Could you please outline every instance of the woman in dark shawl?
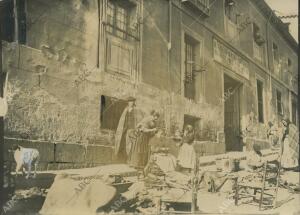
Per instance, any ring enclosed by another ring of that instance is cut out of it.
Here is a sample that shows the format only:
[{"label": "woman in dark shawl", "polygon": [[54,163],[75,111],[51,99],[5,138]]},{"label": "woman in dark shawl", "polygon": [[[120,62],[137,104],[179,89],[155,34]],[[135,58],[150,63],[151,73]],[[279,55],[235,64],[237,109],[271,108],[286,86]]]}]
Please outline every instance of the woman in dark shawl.
[{"label": "woman in dark shawl", "polygon": [[119,161],[125,162],[130,151],[131,145],[130,139],[128,139],[128,136],[132,134],[134,131],[137,125],[137,124],[142,117],[141,116],[141,112],[140,110],[136,108],[135,102],[135,98],[131,97],[128,97],[127,100],[128,104],[126,108],[124,110],[120,118],[116,132],[115,137],[115,155],[118,157]]},{"label": "woman in dark shawl", "polygon": [[159,113],[155,111],[152,111],[150,115],[151,116],[146,117],[137,125],[136,132],[135,136],[128,138],[133,138],[131,149],[129,155],[128,161],[129,165],[130,165],[137,168],[144,168],[146,165],[148,161],[149,153],[149,140],[154,136],[157,131],[157,121],[159,117]]}]

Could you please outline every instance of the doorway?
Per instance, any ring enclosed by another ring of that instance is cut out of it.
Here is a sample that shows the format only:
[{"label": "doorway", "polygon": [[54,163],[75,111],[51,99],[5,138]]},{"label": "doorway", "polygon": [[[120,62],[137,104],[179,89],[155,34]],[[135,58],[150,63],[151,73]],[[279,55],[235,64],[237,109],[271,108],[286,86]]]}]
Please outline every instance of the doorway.
[{"label": "doorway", "polygon": [[242,148],[240,132],[240,92],[242,85],[242,83],[224,74],[224,93],[223,97],[224,107],[224,125],[225,139],[226,151],[242,151]]}]

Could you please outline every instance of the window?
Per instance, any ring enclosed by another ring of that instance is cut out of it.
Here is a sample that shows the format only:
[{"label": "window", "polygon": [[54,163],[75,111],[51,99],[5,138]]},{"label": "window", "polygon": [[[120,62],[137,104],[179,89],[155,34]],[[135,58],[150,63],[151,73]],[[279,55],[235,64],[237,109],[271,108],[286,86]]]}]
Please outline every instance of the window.
[{"label": "window", "polygon": [[264,123],[264,112],[263,95],[263,85],[262,81],[258,80],[257,81],[257,95],[258,111],[258,120],[260,123]]},{"label": "window", "polygon": [[239,32],[238,23],[237,16],[238,18],[238,13],[236,5],[236,2],[232,0],[225,0],[225,18],[226,16],[225,23],[226,23],[225,26],[226,33],[229,38],[231,42],[238,44],[239,42]]},{"label": "window", "polygon": [[290,58],[288,58],[288,67],[290,68],[292,66],[292,62]]},{"label": "window", "polygon": [[124,44],[113,41],[108,40],[107,45],[107,59],[106,57],[107,62],[107,66],[108,70],[121,74],[127,77],[131,77],[132,73],[131,75],[132,70],[135,65],[133,61],[133,51],[131,47]]},{"label": "window", "polygon": [[253,24],[253,38],[254,44],[253,42],[254,54],[254,58],[255,58],[262,62],[263,61],[264,51],[264,45],[265,41],[262,35],[261,34],[260,29],[254,22]]},{"label": "window", "polygon": [[119,120],[124,110],[127,105],[127,102],[122,100],[102,95],[100,101],[100,124],[102,129],[116,130],[119,122]]},{"label": "window", "polygon": [[197,63],[199,59],[199,55],[197,53],[199,50],[199,42],[187,35],[186,34],[184,39],[185,57],[185,66],[184,91],[184,96],[192,100],[195,100],[196,95],[196,91],[195,74]]},{"label": "window", "polygon": [[24,44],[26,43],[26,19],[25,4],[25,0],[17,0],[17,11],[18,17],[17,15],[18,22],[17,20],[18,26],[18,39],[19,43]]},{"label": "window", "polygon": [[228,19],[233,23],[237,24],[237,17],[236,2],[232,0],[225,0],[225,14]]},{"label": "window", "polygon": [[282,99],[282,95],[280,91],[278,90],[276,90],[276,102],[277,110],[277,114],[282,116],[283,114],[283,110]]},{"label": "window", "polygon": [[[14,5],[14,1],[8,1],[4,3],[4,7],[2,11],[4,11],[2,27],[2,36],[3,40],[10,42],[17,41],[21,44],[25,44],[26,42],[26,4],[25,0],[16,0],[16,5]],[[15,6],[17,11],[16,16],[14,16],[14,10]],[[16,30],[17,27],[17,31]]]},{"label": "window", "polygon": [[273,60],[278,63],[279,63],[279,58],[278,47],[274,42],[272,46]]},{"label": "window", "polygon": [[112,34],[120,38],[124,39],[135,38],[137,39],[138,35],[137,36],[138,32],[137,26],[139,25],[131,26],[130,20],[130,18],[132,10],[132,6],[129,2],[125,1],[116,1],[110,0],[109,2],[108,0],[107,15],[107,31]]},{"label": "window", "polygon": [[3,11],[4,13],[2,19],[1,28],[2,26],[1,33],[2,39],[9,42],[13,42],[14,40],[14,33],[15,33],[14,29],[15,21],[13,13],[14,7],[13,1],[8,1],[4,3],[3,2],[3,7],[1,11],[1,12]]},{"label": "window", "polygon": [[292,62],[290,58],[287,58],[287,62],[288,72],[292,72]]}]

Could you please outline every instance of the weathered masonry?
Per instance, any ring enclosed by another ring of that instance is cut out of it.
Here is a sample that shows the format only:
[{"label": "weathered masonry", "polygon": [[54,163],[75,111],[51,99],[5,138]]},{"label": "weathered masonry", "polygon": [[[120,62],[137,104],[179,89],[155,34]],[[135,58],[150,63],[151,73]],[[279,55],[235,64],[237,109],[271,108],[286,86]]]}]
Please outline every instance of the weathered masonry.
[{"label": "weathered masonry", "polygon": [[160,110],[162,114],[162,126],[166,128],[169,136],[186,124],[192,124],[196,130],[196,147],[199,154],[215,154],[239,150],[255,141],[267,148],[266,131],[268,123],[286,116],[298,125],[297,99],[298,91],[298,45],[288,31],[288,26],[277,17],[263,0],[216,0],[83,0],[63,1],[57,0],[7,0],[3,38],[4,51],[3,55],[4,69],[9,75],[8,92],[9,112],[6,118],[6,129],[7,145],[15,141],[40,148],[44,156],[44,163],[52,168],[73,167],[113,162],[112,149],[115,131],[119,117],[126,104],[123,99],[128,96],[136,97],[138,107],[146,113],[153,108]]}]

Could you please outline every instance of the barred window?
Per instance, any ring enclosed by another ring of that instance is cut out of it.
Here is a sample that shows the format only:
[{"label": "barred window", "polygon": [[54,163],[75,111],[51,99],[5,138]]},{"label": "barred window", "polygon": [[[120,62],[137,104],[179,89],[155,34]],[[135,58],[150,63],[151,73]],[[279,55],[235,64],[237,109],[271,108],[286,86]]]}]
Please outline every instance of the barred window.
[{"label": "barred window", "polygon": [[126,34],[123,32],[126,32],[127,28],[127,12],[124,8],[118,7],[117,6],[116,19],[116,24],[117,28],[123,30],[117,32],[119,37],[124,38],[126,38]]},{"label": "barred window", "polygon": [[107,12],[107,20],[108,24],[107,29],[108,32],[113,33],[114,19],[114,17],[115,5],[113,4],[109,1],[108,3]]},{"label": "barred window", "polygon": [[126,1],[108,1],[107,14],[107,31],[112,34],[118,37],[123,39],[127,39],[130,37],[138,39],[138,25],[133,29],[130,25],[130,15],[132,11],[132,5],[128,5],[127,6]]},{"label": "barred window", "polygon": [[195,100],[196,94],[195,75],[194,73],[196,64],[197,64],[197,56],[196,52],[199,47],[199,42],[198,42],[188,35],[185,35],[184,45],[185,49],[185,74],[184,93],[185,97],[190,99]]}]

